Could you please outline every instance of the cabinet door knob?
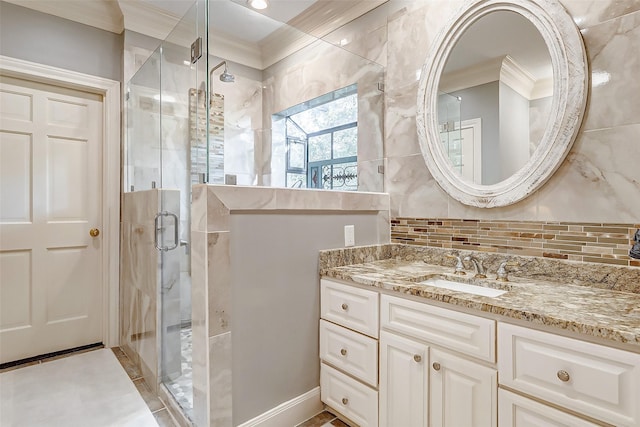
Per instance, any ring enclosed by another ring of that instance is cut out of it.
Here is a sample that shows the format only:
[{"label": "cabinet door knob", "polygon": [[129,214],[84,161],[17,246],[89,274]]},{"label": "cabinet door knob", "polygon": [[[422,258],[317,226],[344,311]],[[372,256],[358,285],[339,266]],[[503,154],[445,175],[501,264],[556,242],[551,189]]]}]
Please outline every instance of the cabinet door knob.
[{"label": "cabinet door knob", "polygon": [[421,355],[416,354],[413,358],[415,362],[421,363],[422,359]]},{"label": "cabinet door knob", "polygon": [[570,380],[570,376],[568,372],[564,370],[559,370],[557,373],[557,378],[564,382],[568,382]]},{"label": "cabinet door knob", "polygon": [[340,352],[342,356],[346,356],[347,354],[347,349],[343,348],[340,351]]},{"label": "cabinet door knob", "polygon": [[349,400],[347,399],[349,398],[344,397],[346,398],[342,398],[342,403],[343,405],[347,405]]},{"label": "cabinet door knob", "polygon": [[100,233],[99,229],[95,228],[93,228],[89,231],[89,235],[92,237],[97,237]]},{"label": "cabinet door knob", "polygon": [[433,369],[437,371],[438,371],[442,368],[441,367],[440,363],[436,362],[435,361],[432,365]]},{"label": "cabinet door knob", "polygon": [[344,311],[348,310],[348,304],[346,303],[342,303],[341,307]]}]

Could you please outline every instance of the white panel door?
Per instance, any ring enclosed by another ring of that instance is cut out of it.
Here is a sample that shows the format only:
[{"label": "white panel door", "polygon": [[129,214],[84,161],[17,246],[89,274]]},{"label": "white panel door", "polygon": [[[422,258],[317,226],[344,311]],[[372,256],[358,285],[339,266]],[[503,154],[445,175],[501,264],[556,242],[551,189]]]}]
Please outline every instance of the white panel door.
[{"label": "white panel door", "polygon": [[425,344],[389,333],[385,331],[380,331],[380,386],[379,391],[380,427],[423,427],[428,425],[428,371],[429,362],[428,353],[429,347]]},{"label": "white panel door", "polygon": [[0,363],[7,362],[102,341],[102,257],[101,236],[93,237],[88,234],[92,228],[101,231],[102,170],[101,165],[102,139],[102,100],[100,96],[3,76],[0,82]]},{"label": "white panel door", "polygon": [[430,427],[458,427],[462,426],[485,427],[497,427],[497,371],[438,349],[432,347],[430,353],[431,359],[430,392]]}]

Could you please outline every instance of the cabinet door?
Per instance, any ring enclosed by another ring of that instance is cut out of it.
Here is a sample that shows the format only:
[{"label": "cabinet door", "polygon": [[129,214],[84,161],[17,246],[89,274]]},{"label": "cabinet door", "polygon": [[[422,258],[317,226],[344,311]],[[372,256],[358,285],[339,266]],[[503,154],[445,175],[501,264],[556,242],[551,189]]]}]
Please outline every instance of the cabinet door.
[{"label": "cabinet door", "polygon": [[380,384],[379,389],[380,427],[422,427],[427,426],[428,414],[428,351],[429,347],[424,344],[383,331],[380,331]]},{"label": "cabinet door", "polygon": [[438,349],[431,348],[430,403],[430,412],[431,427],[458,427],[462,426],[485,427],[497,427],[497,371]]}]

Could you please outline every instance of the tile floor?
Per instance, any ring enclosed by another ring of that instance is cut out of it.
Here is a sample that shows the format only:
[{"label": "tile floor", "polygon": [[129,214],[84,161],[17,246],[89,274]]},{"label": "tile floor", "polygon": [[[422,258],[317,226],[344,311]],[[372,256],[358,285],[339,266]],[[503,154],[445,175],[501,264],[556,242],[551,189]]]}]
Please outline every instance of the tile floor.
[{"label": "tile floor", "polygon": [[151,412],[159,427],[176,427],[177,424],[162,401],[150,390],[144,379],[140,370],[118,346],[111,349],[130,379],[133,383]]},{"label": "tile floor", "polygon": [[325,411],[312,418],[300,424],[295,427],[350,427],[348,425],[336,417],[335,415],[328,411]]},{"label": "tile floor", "polygon": [[112,351],[108,349],[98,349],[60,358],[51,358],[25,366],[7,369],[0,373],[0,423],[1,427],[24,426],[83,426],[105,427],[109,426],[154,427],[160,425]]},{"label": "tile floor", "polygon": [[[23,426],[38,427],[66,426],[101,427],[113,426],[124,427],[176,427],[176,423],[161,400],[151,392],[138,368],[119,347],[109,349],[91,349],[32,362],[0,371],[0,426],[5,427]],[[350,427],[330,412],[325,411],[295,427]],[[179,392],[183,389],[179,387],[175,390]]]}]

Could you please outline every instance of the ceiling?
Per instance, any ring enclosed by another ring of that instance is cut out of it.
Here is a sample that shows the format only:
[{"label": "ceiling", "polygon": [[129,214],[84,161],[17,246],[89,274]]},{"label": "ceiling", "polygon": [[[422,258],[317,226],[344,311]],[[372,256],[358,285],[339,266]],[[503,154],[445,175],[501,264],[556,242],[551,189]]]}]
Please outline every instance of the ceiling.
[{"label": "ceiling", "polygon": [[[212,54],[258,69],[264,69],[315,39],[324,36],[382,4],[388,0],[269,0],[269,9],[257,11],[249,7],[246,0],[210,0],[210,37],[215,38],[215,42],[211,44],[218,50]],[[183,22],[182,28],[175,28],[187,11],[192,17],[197,15],[191,10],[196,0],[4,0],[15,4],[119,34],[125,29],[144,34],[164,41],[171,32],[173,43],[189,46],[193,40],[195,23]]]}]

